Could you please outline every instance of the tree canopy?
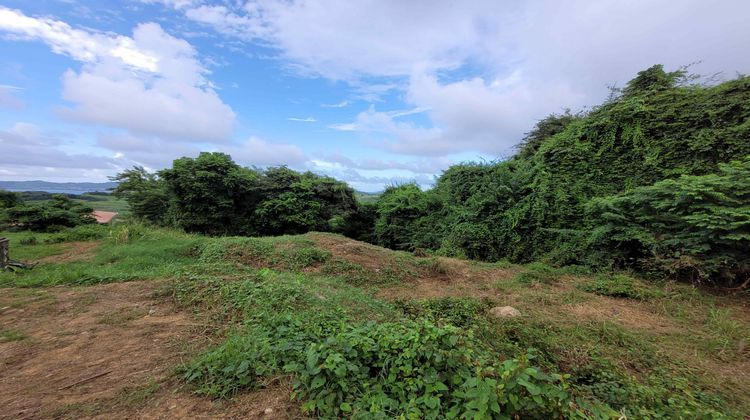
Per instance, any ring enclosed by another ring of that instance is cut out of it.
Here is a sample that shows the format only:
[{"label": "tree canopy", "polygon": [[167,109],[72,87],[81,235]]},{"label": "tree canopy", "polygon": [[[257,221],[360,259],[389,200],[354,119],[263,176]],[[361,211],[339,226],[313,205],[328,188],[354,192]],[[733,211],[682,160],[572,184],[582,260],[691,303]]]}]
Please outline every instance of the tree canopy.
[{"label": "tree canopy", "polygon": [[174,161],[172,167],[151,174],[139,167],[125,171],[112,178],[120,183],[113,193],[127,200],[135,217],[157,224],[179,227],[187,231],[215,235],[274,235],[302,233],[313,230],[342,232],[348,220],[357,214],[358,206],[352,189],[344,183],[331,178],[314,174],[310,172],[300,173],[285,167],[274,167],[263,170],[242,167],[233,161],[229,155],[221,153],[202,153],[196,158],[183,157]]}]

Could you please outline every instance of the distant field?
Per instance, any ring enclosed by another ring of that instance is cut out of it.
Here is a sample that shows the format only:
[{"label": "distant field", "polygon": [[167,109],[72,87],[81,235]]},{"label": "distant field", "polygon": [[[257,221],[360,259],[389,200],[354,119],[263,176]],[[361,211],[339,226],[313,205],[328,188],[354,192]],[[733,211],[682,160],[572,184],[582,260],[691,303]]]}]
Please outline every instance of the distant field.
[{"label": "distant field", "polygon": [[[129,207],[127,202],[112,195],[103,193],[86,193],[82,194],[63,194],[74,200],[85,204],[92,207],[96,210],[116,212],[122,217],[129,214]],[[49,200],[55,193],[40,191],[25,191],[20,193],[24,201],[29,202],[43,202]]]},{"label": "distant field", "polygon": [[363,192],[357,191],[355,193],[355,197],[357,201],[364,204],[375,203],[378,199],[380,197],[380,193],[367,193]]},{"label": "distant field", "polygon": [[119,213],[120,218],[129,214],[129,207],[127,202],[111,195],[100,195],[84,194],[79,197],[90,198],[90,200],[86,200],[76,199],[94,208],[94,210],[110,211]]}]

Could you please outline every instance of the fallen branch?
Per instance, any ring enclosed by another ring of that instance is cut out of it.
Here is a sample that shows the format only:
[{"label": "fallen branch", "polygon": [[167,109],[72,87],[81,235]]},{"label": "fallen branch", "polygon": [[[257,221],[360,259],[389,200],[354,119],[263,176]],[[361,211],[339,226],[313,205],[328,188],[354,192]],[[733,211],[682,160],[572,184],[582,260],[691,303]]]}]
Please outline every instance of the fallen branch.
[{"label": "fallen branch", "polygon": [[112,372],[112,370],[102,372],[83,379],[76,382],[72,384],[59,388],[58,390],[63,390],[71,388],[75,386],[83,383],[106,375]]},{"label": "fallen branch", "polygon": [[728,291],[738,291],[744,289],[749,285],[750,285],[750,277],[747,278],[740,286],[726,289]]}]

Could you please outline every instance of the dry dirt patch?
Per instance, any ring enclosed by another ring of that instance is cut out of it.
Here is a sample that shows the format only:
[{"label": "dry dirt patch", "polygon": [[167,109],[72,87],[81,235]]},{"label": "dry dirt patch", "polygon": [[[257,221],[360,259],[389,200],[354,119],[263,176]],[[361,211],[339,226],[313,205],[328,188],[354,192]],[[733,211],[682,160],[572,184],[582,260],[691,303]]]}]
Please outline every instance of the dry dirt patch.
[{"label": "dry dirt patch", "polygon": [[[29,299],[22,289],[0,289],[0,329],[21,331],[26,338],[16,341],[0,342],[0,418],[57,418],[61,417],[138,418],[290,418],[299,411],[289,401],[288,384],[276,384],[268,389],[248,394],[230,402],[216,402],[194,395],[173,377],[173,369],[207,343],[202,326],[185,313],[179,311],[168,301],[153,295],[160,286],[158,282],[130,282],[79,288],[57,287],[43,290],[48,299]],[[127,403],[134,393],[153,385],[153,391],[134,404]]]},{"label": "dry dirt patch", "polygon": [[39,259],[36,261],[43,264],[46,263],[66,263],[80,261],[87,261],[92,259],[95,255],[95,250],[101,245],[101,241],[89,241],[87,242],[70,242],[64,244],[63,252],[50,256]]},{"label": "dry dirt patch", "polygon": [[577,319],[587,319],[599,321],[616,321],[631,329],[649,331],[655,333],[680,333],[680,326],[665,316],[655,313],[648,308],[647,304],[629,300],[625,300],[600,296],[580,304],[572,305],[566,305],[565,310],[570,312]]}]

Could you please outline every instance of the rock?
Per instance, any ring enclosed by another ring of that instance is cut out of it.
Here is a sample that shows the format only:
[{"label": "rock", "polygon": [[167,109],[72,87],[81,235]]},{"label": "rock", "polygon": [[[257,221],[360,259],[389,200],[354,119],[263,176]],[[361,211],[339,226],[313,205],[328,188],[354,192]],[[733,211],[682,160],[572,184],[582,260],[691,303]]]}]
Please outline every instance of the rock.
[{"label": "rock", "polygon": [[152,309],[151,308],[148,312],[148,315],[154,315],[156,312],[156,310]]},{"label": "rock", "polygon": [[516,317],[521,316],[521,312],[518,310],[510,306],[497,306],[499,307],[494,307],[490,309],[489,313],[494,316],[498,318],[512,317]]},{"label": "rock", "polygon": [[264,410],[264,414],[269,415],[273,413],[274,412],[273,408],[267,408]]}]

